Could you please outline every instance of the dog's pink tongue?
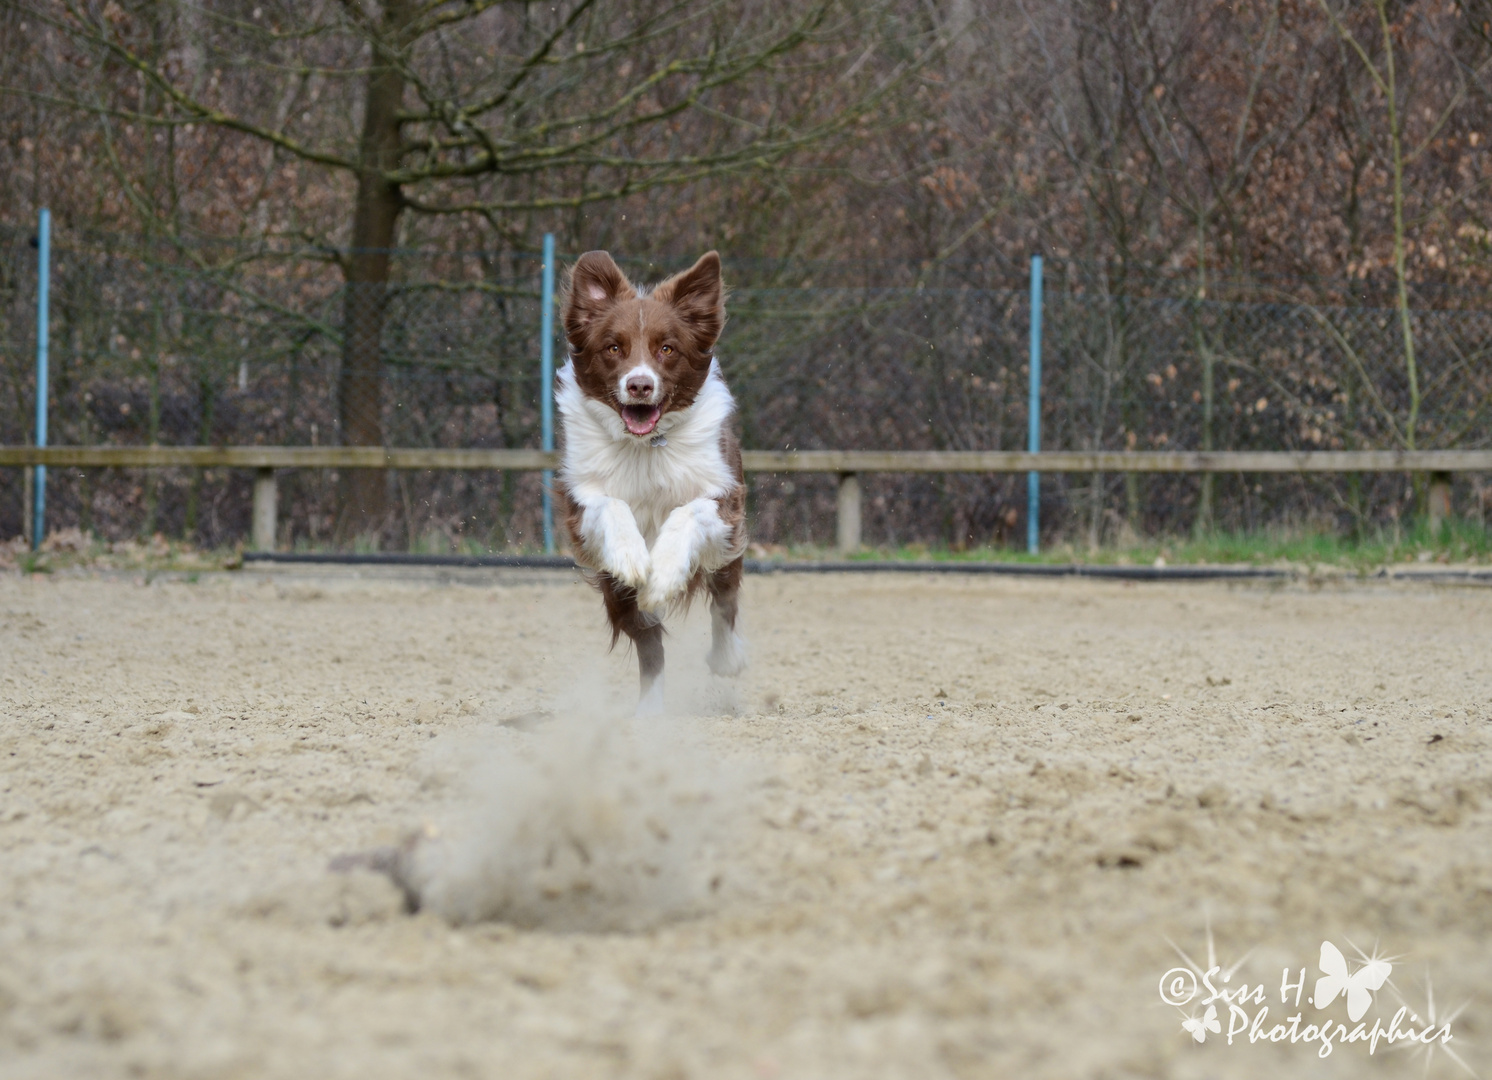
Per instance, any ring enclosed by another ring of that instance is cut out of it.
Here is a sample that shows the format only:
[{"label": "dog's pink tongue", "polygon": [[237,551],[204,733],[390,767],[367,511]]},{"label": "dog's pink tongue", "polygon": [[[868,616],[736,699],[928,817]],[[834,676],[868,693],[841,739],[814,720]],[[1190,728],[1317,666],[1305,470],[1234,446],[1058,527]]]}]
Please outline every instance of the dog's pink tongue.
[{"label": "dog's pink tongue", "polygon": [[655,406],[624,406],[622,412],[624,422],[629,432],[635,435],[647,435],[655,428],[660,416],[661,410]]}]

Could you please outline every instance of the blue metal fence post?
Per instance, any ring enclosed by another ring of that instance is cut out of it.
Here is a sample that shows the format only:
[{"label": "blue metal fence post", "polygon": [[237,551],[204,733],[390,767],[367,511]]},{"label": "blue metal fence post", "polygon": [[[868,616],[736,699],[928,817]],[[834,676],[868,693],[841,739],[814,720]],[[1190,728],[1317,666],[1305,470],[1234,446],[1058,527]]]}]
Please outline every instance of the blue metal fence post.
[{"label": "blue metal fence post", "polygon": [[[1031,454],[1039,453],[1041,446],[1041,375],[1042,291],[1043,279],[1042,256],[1034,255],[1031,260],[1030,281],[1029,438],[1028,449]],[[1040,474],[1035,470],[1028,472],[1027,553],[1036,554],[1039,549],[1039,514]]]},{"label": "blue metal fence post", "polygon": [[[50,221],[49,209],[44,208],[40,210],[37,240],[38,254],[38,296],[36,342],[36,416],[35,443],[38,448],[47,446],[48,389]],[[46,466],[35,465],[32,550],[39,550],[45,537],[45,508]]]},{"label": "blue metal fence post", "polygon": [[[553,233],[545,233],[543,243],[543,258],[541,300],[541,410],[542,448],[546,451],[554,450],[553,407],[553,362],[555,247]],[[543,530],[545,552],[551,554],[555,551],[552,496],[553,470],[545,469],[542,474]]]}]

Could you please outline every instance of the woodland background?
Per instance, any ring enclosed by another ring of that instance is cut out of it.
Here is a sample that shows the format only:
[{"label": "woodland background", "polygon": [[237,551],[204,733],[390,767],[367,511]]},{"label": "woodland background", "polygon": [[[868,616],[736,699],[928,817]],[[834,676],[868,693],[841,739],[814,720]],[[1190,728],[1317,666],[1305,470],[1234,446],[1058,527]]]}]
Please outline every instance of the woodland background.
[{"label": "woodland background", "polygon": [[[539,244],[550,230],[565,254],[606,247],[646,279],[719,248],[734,295],[721,351],[749,447],[1018,449],[1024,447],[1028,257],[1046,257],[1045,446],[1070,449],[1470,447],[1492,446],[1492,161],[1492,2],[1317,0],[770,0],[671,2],[372,0],[3,0],[0,24],[0,443],[32,437],[36,211],[54,213],[52,442],[537,446]],[[1419,494],[1411,477],[1047,477],[1046,533],[1095,545],[1135,536],[1292,524],[1359,533],[1414,518]],[[537,475],[363,473],[282,477],[283,543],[492,550],[534,547],[539,528]],[[247,533],[250,477],[228,471],[51,470],[50,521],[110,538],[159,533],[206,545],[232,545]],[[874,544],[1000,545],[1023,534],[1024,477],[866,477],[866,537]],[[752,477],[753,535],[767,543],[827,542],[834,526],[832,477]],[[20,470],[0,476],[0,536],[21,533],[25,501]],[[1465,477],[1455,493],[1460,513],[1485,519],[1487,490]]]}]

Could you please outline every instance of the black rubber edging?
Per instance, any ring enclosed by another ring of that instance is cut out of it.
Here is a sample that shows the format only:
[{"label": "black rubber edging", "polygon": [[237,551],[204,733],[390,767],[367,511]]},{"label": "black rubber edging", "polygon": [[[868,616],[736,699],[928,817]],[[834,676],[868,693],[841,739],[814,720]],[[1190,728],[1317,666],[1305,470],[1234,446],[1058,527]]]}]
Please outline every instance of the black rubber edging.
[{"label": "black rubber edging", "polygon": [[875,572],[1061,577],[1065,576],[1136,580],[1276,579],[1291,576],[1292,571],[1276,568],[1188,566],[1176,567],[955,562],[845,561],[802,563],[747,560],[746,569],[754,573]]},{"label": "black rubber edging", "polygon": [[[745,571],[754,574],[777,573],[924,573],[1056,577],[1081,577],[1155,581],[1240,579],[1279,579],[1293,576],[1290,570],[1275,568],[1180,566],[1100,566],[1077,564],[1038,564],[955,562],[848,561],[791,562],[771,560],[745,560]],[[412,566],[479,568],[574,569],[576,564],[566,555],[435,555],[400,553],[305,553],[245,552],[244,563]]]}]

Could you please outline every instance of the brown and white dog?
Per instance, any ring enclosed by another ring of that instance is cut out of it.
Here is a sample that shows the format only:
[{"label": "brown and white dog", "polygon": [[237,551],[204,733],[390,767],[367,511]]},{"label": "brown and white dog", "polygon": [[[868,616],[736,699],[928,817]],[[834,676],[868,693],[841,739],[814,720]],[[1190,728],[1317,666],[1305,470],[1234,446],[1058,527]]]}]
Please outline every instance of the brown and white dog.
[{"label": "brown and white dog", "polygon": [[719,254],[709,251],[692,267],[649,290],[632,285],[605,251],[582,254],[569,273],[562,314],[571,359],[559,373],[556,398],[562,425],[562,454],[557,486],[572,551],[602,593],[614,645],[622,633],[634,643],[640,664],[640,714],[662,710],[663,614],[703,589],[710,597],[713,641],[707,664],[717,675],[737,675],[745,666],[745,647],[735,628],[746,543],[742,458],[732,422],[735,405],[713,353],[726,318]]}]

